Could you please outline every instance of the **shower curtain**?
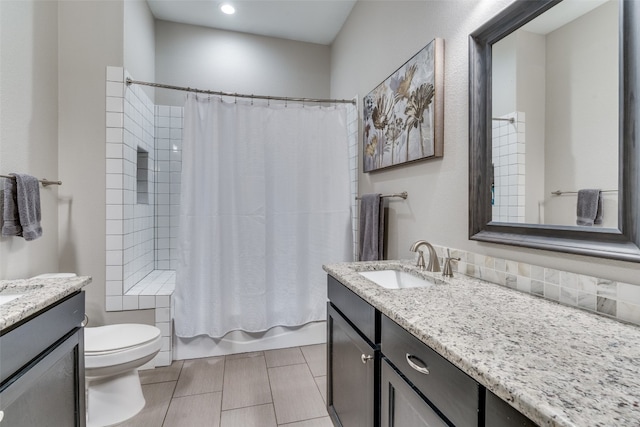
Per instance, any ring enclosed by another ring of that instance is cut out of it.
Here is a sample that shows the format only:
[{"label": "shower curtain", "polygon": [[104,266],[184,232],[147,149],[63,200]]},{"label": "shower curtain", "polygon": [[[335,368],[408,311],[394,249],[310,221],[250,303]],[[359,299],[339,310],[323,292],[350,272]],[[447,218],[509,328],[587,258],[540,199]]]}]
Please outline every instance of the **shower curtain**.
[{"label": "shower curtain", "polygon": [[352,249],[346,111],[354,106],[256,105],[242,101],[230,102],[189,95],[185,106],[178,262],[174,318],[176,335],[184,338],[202,335],[221,337],[233,330],[257,332],[276,326],[295,326],[326,319],[326,276],[321,267],[323,263],[352,260]]}]

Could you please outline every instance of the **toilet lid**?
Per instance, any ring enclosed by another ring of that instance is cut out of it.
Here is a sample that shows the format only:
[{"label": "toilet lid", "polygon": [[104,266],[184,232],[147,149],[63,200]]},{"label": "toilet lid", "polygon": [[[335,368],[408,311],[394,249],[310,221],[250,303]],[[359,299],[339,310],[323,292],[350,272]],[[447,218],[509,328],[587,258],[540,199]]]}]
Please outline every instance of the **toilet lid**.
[{"label": "toilet lid", "polygon": [[84,345],[85,349],[85,353],[98,352],[105,352],[119,350],[144,344],[158,338],[160,331],[157,327],[141,324],[116,324],[96,327],[86,327],[84,330],[85,340]]}]

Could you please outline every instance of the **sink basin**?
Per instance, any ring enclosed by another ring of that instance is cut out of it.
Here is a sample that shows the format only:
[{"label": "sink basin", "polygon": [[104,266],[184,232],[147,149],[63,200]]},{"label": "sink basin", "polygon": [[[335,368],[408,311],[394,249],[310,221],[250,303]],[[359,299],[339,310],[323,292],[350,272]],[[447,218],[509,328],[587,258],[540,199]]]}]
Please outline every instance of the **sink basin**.
[{"label": "sink basin", "polygon": [[10,294],[8,295],[0,294],[0,305],[2,305],[18,298],[24,295],[22,294]]},{"label": "sink basin", "polygon": [[400,270],[378,270],[376,271],[367,271],[359,272],[359,274],[372,281],[382,287],[389,289],[401,289],[419,287],[429,287],[433,286],[433,283]]}]

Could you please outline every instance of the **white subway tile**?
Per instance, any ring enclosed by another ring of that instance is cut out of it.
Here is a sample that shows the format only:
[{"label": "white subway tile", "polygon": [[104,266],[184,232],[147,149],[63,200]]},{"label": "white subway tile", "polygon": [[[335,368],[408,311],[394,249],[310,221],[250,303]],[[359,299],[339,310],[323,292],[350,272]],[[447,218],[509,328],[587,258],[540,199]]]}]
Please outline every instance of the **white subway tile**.
[{"label": "white subway tile", "polygon": [[123,310],[137,310],[138,308],[138,296],[125,295],[124,297],[123,295]]},{"label": "white subway tile", "polygon": [[106,296],[105,305],[105,310],[108,311],[122,311],[122,296]]},{"label": "white subway tile", "polygon": [[122,280],[123,276],[123,266],[119,265],[117,266],[113,265],[115,266],[106,266],[106,279],[107,281],[112,280]]},{"label": "white subway tile", "polygon": [[106,95],[112,97],[123,97],[124,91],[124,84],[119,82],[113,82],[109,81],[107,82],[106,83]]},{"label": "white subway tile", "polygon": [[156,308],[155,313],[155,321],[158,322],[168,322],[171,320],[170,317],[170,310],[167,306],[167,308]]},{"label": "white subway tile", "polygon": [[109,296],[121,296],[122,294],[122,282],[121,280],[119,281],[106,281],[106,295]]},{"label": "white subway tile", "polygon": [[171,352],[169,351],[162,351],[158,353],[154,359],[155,366],[158,367],[168,366],[172,364]]},{"label": "white subway tile", "polygon": [[121,113],[117,113],[107,112],[107,127],[110,128],[120,128],[124,126],[124,121],[123,114]]},{"label": "white subway tile", "polygon": [[170,307],[170,301],[171,297],[166,295],[159,295],[155,297],[156,299],[156,307],[160,308],[165,307]]},{"label": "white subway tile", "polygon": [[124,105],[123,98],[117,97],[108,97],[110,96],[106,97],[106,111],[108,112],[112,112],[123,113],[124,111]]},{"label": "white subway tile", "polygon": [[156,327],[158,327],[159,328],[161,332],[161,336],[171,336],[171,332],[170,323],[168,322],[156,322]]},{"label": "white subway tile", "polygon": [[123,263],[123,252],[120,250],[107,250],[106,253],[106,265],[109,266],[115,266],[122,265]]},{"label": "white subway tile", "polygon": [[122,143],[123,141],[123,130],[119,128],[107,128],[106,131],[106,142],[109,143]]},{"label": "white subway tile", "polygon": [[140,295],[139,298],[139,309],[151,309],[155,308],[155,298],[154,296],[144,295]]},{"label": "white subway tile", "polygon": [[106,69],[106,81],[123,82],[124,80],[124,71],[122,67],[107,66]]}]

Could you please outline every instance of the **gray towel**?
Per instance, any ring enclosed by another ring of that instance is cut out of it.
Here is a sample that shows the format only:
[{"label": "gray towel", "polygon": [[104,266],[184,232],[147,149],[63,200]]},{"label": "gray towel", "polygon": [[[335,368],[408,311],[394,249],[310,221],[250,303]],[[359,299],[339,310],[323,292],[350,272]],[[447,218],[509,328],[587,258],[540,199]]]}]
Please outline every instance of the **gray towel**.
[{"label": "gray towel", "polygon": [[3,221],[1,234],[4,236],[22,236],[22,228],[20,225],[20,221],[17,200],[17,183],[15,179],[5,178],[4,181],[3,208]]},{"label": "gray towel", "polygon": [[374,261],[383,259],[384,233],[384,210],[382,204],[383,200],[380,194],[366,194],[361,196],[359,231],[360,261]]},{"label": "gray towel", "polygon": [[601,189],[583,189],[578,191],[577,202],[577,217],[576,224],[584,226],[592,226],[595,224],[601,224],[603,215]]},{"label": "gray towel", "polygon": [[12,174],[16,177],[17,191],[17,202],[20,221],[20,225],[22,228],[22,234],[25,240],[29,241],[34,240],[42,236],[42,229],[40,223],[41,218],[40,199],[40,189],[38,179],[32,176],[24,174]]}]

